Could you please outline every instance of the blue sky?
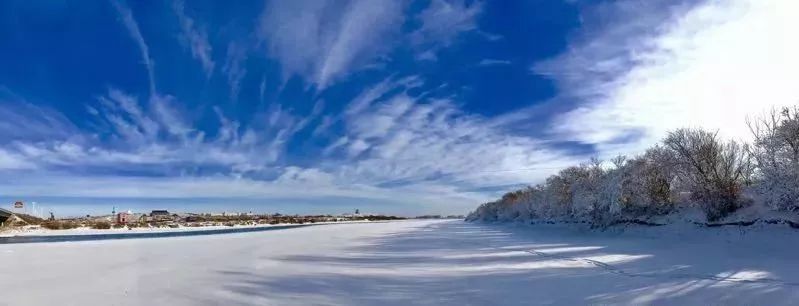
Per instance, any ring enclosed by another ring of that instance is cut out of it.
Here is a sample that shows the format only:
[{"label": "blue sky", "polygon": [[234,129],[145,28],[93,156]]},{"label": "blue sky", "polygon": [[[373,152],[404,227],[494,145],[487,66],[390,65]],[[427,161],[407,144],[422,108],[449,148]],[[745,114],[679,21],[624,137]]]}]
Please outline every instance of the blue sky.
[{"label": "blue sky", "polygon": [[62,214],[103,213],[113,207],[137,210],[160,208],[182,211],[245,211],[297,213],[339,213],[354,210],[396,214],[461,213],[508,190],[540,181],[562,167],[596,157],[639,153],[674,127],[693,126],[722,129],[725,136],[746,139],[744,115],[797,101],[797,7],[792,1],[464,1],[452,0],[384,1],[368,0],[308,1],[47,1],[0,1],[0,170],[0,201],[25,200]]}]

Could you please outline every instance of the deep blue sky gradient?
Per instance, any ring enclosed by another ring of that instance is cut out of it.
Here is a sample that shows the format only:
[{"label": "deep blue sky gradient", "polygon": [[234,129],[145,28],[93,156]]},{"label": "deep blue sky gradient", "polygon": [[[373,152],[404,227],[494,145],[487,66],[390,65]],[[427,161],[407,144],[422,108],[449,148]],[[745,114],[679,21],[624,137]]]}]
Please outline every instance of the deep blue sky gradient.
[{"label": "deep blue sky gradient", "polygon": [[[396,214],[458,213],[513,188],[529,184],[563,166],[554,159],[584,160],[598,152],[595,144],[556,135],[547,128],[556,115],[579,104],[566,98],[555,77],[536,72],[535,65],[562,55],[585,33],[585,12],[613,1],[478,1],[470,0],[356,1],[297,1],[298,9],[287,2],[241,1],[20,1],[0,1],[0,113],[8,117],[0,132],[3,183],[0,198],[6,204],[18,199],[37,202],[63,214],[103,213],[114,204],[117,208],[226,211],[343,212],[356,208]],[[345,52],[359,52],[322,85],[315,77],[324,58],[336,63],[329,41],[345,41]],[[148,51],[155,91],[150,93],[147,61],[123,14],[129,11]],[[207,56],[214,65],[208,74],[193,48],[192,34],[199,34],[208,45]],[[287,16],[289,21],[305,14],[304,26],[270,25],[270,16]],[[364,109],[354,110],[357,99],[384,84],[385,90],[370,99]],[[383,32],[365,41],[363,27],[381,28]],[[228,193],[229,183],[250,187],[240,195]],[[298,53],[319,49],[317,56],[300,58]],[[340,26],[350,20],[362,20],[353,29]],[[170,188],[175,181],[188,183],[178,192]],[[424,19],[425,12],[442,13],[431,20]],[[633,141],[640,135],[633,133],[619,142]],[[382,13],[376,21],[361,16]],[[387,27],[390,15],[401,21]],[[318,35],[319,40],[301,40],[308,35]],[[379,11],[390,4],[396,8],[390,12]],[[291,68],[294,59],[306,68]],[[443,19],[445,27],[430,27]],[[347,29],[358,33],[349,40]],[[189,32],[181,25],[189,19]],[[404,198],[417,192],[425,196]]]}]

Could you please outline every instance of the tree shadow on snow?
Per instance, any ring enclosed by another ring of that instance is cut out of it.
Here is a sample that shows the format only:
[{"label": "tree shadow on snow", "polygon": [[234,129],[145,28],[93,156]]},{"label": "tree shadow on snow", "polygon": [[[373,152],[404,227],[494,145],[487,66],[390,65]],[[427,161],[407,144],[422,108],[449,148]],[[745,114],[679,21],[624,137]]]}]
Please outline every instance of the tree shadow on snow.
[{"label": "tree shadow on snow", "polygon": [[493,305],[662,304],[789,304],[796,299],[799,287],[774,281],[744,281],[749,270],[745,268],[697,272],[695,265],[666,260],[657,253],[639,254],[644,248],[607,239],[582,240],[551,236],[532,236],[525,230],[460,222],[444,222],[421,226],[415,230],[372,238],[367,244],[332,253],[315,255],[301,254],[282,257],[278,260],[294,271],[284,275],[269,275],[269,271],[218,271],[233,280],[222,288],[236,302],[246,304],[351,305]]}]

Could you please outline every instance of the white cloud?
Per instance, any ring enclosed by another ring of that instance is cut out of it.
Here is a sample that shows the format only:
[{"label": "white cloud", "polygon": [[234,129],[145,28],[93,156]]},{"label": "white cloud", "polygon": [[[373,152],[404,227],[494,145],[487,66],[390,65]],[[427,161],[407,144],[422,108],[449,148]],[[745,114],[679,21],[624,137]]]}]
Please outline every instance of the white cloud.
[{"label": "white cloud", "polygon": [[399,182],[403,186],[432,185],[447,186],[461,191],[494,186],[528,184],[539,182],[560,167],[573,163],[575,159],[548,148],[545,143],[533,138],[513,135],[498,127],[491,119],[465,113],[449,100],[417,98],[410,97],[403,89],[413,88],[414,83],[406,80],[386,81],[364,90],[363,94],[353,100],[342,119],[346,127],[346,135],[326,149],[327,153],[341,149],[347,159],[334,168],[342,180],[379,185]]},{"label": "white cloud", "polygon": [[[267,112],[255,114],[241,122],[215,107],[216,123],[203,116],[203,129],[195,128],[199,116],[179,107],[189,105],[156,90],[149,50],[130,8],[120,1],[111,2],[140,52],[150,79],[149,97],[141,98],[113,87],[85,107],[90,114],[82,123],[93,128],[76,128],[62,114],[39,107],[0,107],[0,114],[13,119],[0,123],[4,135],[11,135],[16,125],[24,126],[31,135],[1,140],[0,167],[4,174],[33,169],[37,171],[18,180],[0,180],[0,186],[22,195],[86,197],[183,198],[199,197],[277,199],[319,199],[341,197],[386,203],[456,207],[463,210],[495,196],[494,192],[475,191],[486,188],[533,183],[572,161],[535,138],[512,134],[489,118],[464,112],[452,98],[432,98],[433,93],[413,94],[425,83],[420,77],[390,78],[364,90],[339,112],[324,114],[325,101],[317,98],[309,115],[299,117],[287,104],[271,103]],[[279,60],[287,77],[300,74],[320,90],[373,63],[393,46],[387,41],[402,28],[405,1],[350,0],[346,2],[332,1],[271,1],[263,13],[258,34],[271,55]],[[403,41],[414,40],[420,50],[434,55],[437,49],[453,44],[461,33],[475,30],[481,2],[436,1],[420,14],[421,27]],[[207,35],[187,13],[182,0],[172,3],[186,42],[208,77],[216,69]],[[225,62],[219,66],[226,77],[235,101],[247,72],[247,55],[254,47],[235,41],[227,46]],[[319,155],[317,160],[299,160],[300,167],[284,153],[289,142],[307,140],[294,137],[305,129],[312,131],[309,143],[327,145],[300,158]],[[266,82],[263,76],[259,89],[262,102],[265,98]]]},{"label": "white cloud", "polygon": [[335,177],[317,169],[307,169],[289,166],[276,181],[263,181],[225,176],[195,177],[75,176],[65,176],[59,173],[37,172],[37,175],[25,175],[17,179],[0,178],[0,185],[14,191],[14,195],[35,195],[39,197],[100,198],[120,198],[135,199],[139,201],[150,199],[219,199],[222,205],[235,203],[240,200],[258,200],[261,204],[278,203],[290,203],[325,200],[320,205],[349,203],[367,205],[388,205],[387,210],[409,213],[434,212],[463,213],[472,208],[474,203],[486,202],[490,197],[476,193],[464,192],[450,186],[428,184],[389,189],[357,184],[338,184]]},{"label": "white cloud", "polygon": [[397,31],[402,22],[404,1],[363,0],[337,1],[324,1],[308,0],[306,1],[268,1],[261,18],[258,31],[261,38],[267,45],[269,54],[280,61],[284,71],[284,80],[296,74],[305,77],[308,82],[315,84],[319,89],[323,89],[338,79],[367,64],[388,49],[389,42],[388,38]]},{"label": "white cloud", "polygon": [[194,58],[200,61],[207,78],[209,78],[213,72],[215,63],[212,58],[212,47],[208,40],[208,36],[205,30],[195,24],[195,20],[188,16],[185,11],[185,2],[182,0],[175,0],[173,3],[173,9],[177,15],[181,30],[181,38],[189,47]]},{"label": "white cloud", "polygon": [[[267,113],[256,114],[248,127],[227,117],[221,109],[216,109],[218,118],[217,131],[211,134],[193,129],[189,114],[177,108],[179,104],[174,97],[157,95],[143,102],[136,97],[113,88],[105,95],[98,97],[90,120],[107,134],[87,135],[73,128],[73,136],[32,141],[22,138],[8,143],[0,152],[0,168],[7,177],[14,176],[13,171],[36,170],[19,180],[0,180],[0,185],[21,195],[77,197],[184,198],[202,197],[300,201],[338,197],[395,205],[416,205],[427,207],[427,212],[461,212],[496,195],[478,189],[537,182],[560,166],[572,163],[572,159],[549,149],[536,139],[508,134],[488,118],[463,113],[452,101],[410,96],[408,89],[417,88],[422,82],[417,76],[381,82],[357,95],[336,118],[320,121],[328,128],[336,121],[346,130],[330,130],[324,136],[335,137],[314,163],[303,167],[278,162],[287,144],[299,130],[307,127],[320,116],[325,103],[318,99],[310,115],[300,119],[279,104],[274,104]],[[132,170],[145,172],[150,177],[119,173]]]},{"label": "white cloud", "polygon": [[353,141],[349,142],[348,149],[348,155],[351,157],[356,157],[360,155],[362,153],[370,148],[370,144],[365,141],[362,139],[356,139]]},{"label": "white cloud", "polygon": [[222,70],[226,73],[229,87],[230,87],[230,97],[232,101],[235,101],[238,97],[241,87],[241,83],[247,72],[247,68],[243,65],[247,58],[247,49],[240,42],[231,42],[228,44],[226,60]]},{"label": "white cloud", "polygon": [[[497,195],[489,189],[539,182],[560,168],[580,160],[555,149],[545,139],[513,132],[521,121],[538,122],[530,115],[540,107],[491,118],[465,112],[453,98],[416,93],[424,81],[418,77],[389,78],[361,91],[339,114],[323,114],[326,102],[318,98],[308,116],[297,116],[289,106],[273,103],[266,113],[255,114],[244,123],[231,118],[218,108],[215,129],[200,131],[176,98],[156,93],[149,50],[129,8],[117,0],[112,3],[137,46],[148,72],[151,89],[147,100],[113,88],[88,107],[97,135],[82,131],[60,113],[0,94],[0,142],[0,169],[5,174],[33,169],[37,173],[0,181],[3,189],[31,195],[95,197],[188,198],[196,197],[278,199],[316,199],[340,197],[395,204],[422,203],[432,206],[468,208]],[[709,1],[694,5],[671,6],[668,0],[650,2],[624,1],[601,5],[584,12],[583,32],[577,34],[565,54],[535,66],[534,71],[555,78],[562,94],[552,103],[571,108],[554,119],[551,132],[560,140],[596,144],[603,155],[638,150],[660,138],[667,129],[684,126],[718,128],[732,137],[746,137],[743,115],[756,113],[771,105],[799,102],[799,44],[796,39],[799,20],[797,5],[789,1]],[[321,89],[372,63],[392,46],[386,42],[401,27],[404,2],[363,0],[339,1],[274,1],[269,2],[260,19],[259,34],[270,55],[279,60],[286,78],[298,74]],[[478,30],[476,20],[482,9],[482,2],[434,0],[418,17],[422,25],[408,37],[419,56],[435,59],[435,50],[455,43],[461,33]],[[193,55],[210,75],[214,68],[206,35],[184,11],[182,2],[175,2],[175,8]],[[229,44],[223,67],[234,101],[245,75],[249,47],[236,42]],[[300,166],[285,157],[286,146],[303,129],[312,130],[314,145],[327,144]],[[116,170],[155,172],[154,176],[130,176]],[[504,60],[484,59],[479,65],[508,64]],[[259,89],[262,102],[266,88],[263,77]]]},{"label": "white cloud", "polygon": [[150,57],[149,53],[149,49],[140,31],[138,24],[134,18],[131,10],[120,0],[112,0],[111,3],[119,15],[119,17],[129,33],[131,37],[135,42],[141,53],[142,61],[143,61],[148,75],[149,89],[150,94],[154,95],[156,91],[155,86],[153,61]]},{"label": "white cloud", "polygon": [[171,135],[182,138],[186,137],[190,132],[194,130],[188,122],[181,115],[182,112],[177,109],[178,102],[171,96],[158,95],[149,100],[152,108],[153,115],[163,128]]},{"label": "white cloud", "polygon": [[39,141],[49,139],[61,139],[74,138],[76,133],[77,128],[62,114],[52,109],[35,105],[31,103],[2,86],[0,86],[0,128],[0,142],[14,141],[19,140]]},{"label": "white cloud", "polygon": [[430,50],[426,50],[416,55],[415,58],[420,61],[435,61],[439,58],[438,57],[434,51]]},{"label": "white cloud", "polygon": [[125,136],[127,142],[138,144],[143,144],[151,141],[157,136],[158,130],[158,126],[155,120],[145,115],[143,110],[139,106],[137,98],[126,94],[116,89],[111,88],[107,97],[98,97],[99,101],[109,110],[107,119],[115,128],[119,135]]},{"label": "white cloud", "polygon": [[506,65],[510,65],[512,61],[507,60],[491,59],[483,59],[477,64],[480,66],[487,66]]},{"label": "white cloud", "polygon": [[459,35],[466,32],[477,30],[477,25],[476,18],[482,11],[482,3],[477,1],[470,3],[460,0],[432,0],[427,8],[426,8],[417,16],[421,24],[420,28],[412,33],[410,38],[412,43],[423,50],[417,57],[419,60],[436,60],[435,52],[440,48],[447,47],[453,44]]},{"label": "white cloud", "polygon": [[259,101],[260,103],[264,103],[265,99],[266,85],[266,76],[262,77],[261,81],[259,85]]},{"label": "white cloud", "polygon": [[[707,1],[695,6],[666,7],[659,5],[648,6],[639,1],[625,1],[601,8],[601,12],[614,14],[616,22],[609,25],[588,23],[583,25],[584,32],[567,53],[548,62],[539,64],[534,71],[552,76],[558,81],[564,94],[561,100],[575,99],[581,102],[578,107],[558,117],[552,125],[555,132],[565,137],[587,143],[598,144],[602,153],[636,152],[658,140],[669,130],[680,127],[701,127],[718,130],[725,136],[741,139],[749,139],[744,117],[758,114],[774,105],[796,104],[799,99],[799,40],[799,3],[792,1],[735,0],[731,1]],[[631,141],[626,137],[639,132],[642,138]]]},{"label": "white cloud", "polygon": [[[225,174],[258,171],[268,168],[277,160],[291,134],[283,132],[296,129],[301,120],[287,114],[283,115],[280,122],[272,126],[243,126],[238,122],[227,118],[219,111],[218,133],[210,136],[192,128],[192,124],[177,107],[177,103],[172,96],[157,95],[147,100],[146,108],[134,97],[112,87],[106,95],[97,97],[96,114],[89,120],[105,134],[92,135],[72,127],[68,120],[51,118],[63,118],[58,113],[40,108],[24,113],[22,122],[28,122],[32,133],[41,130],[43,134],[29,134],[4,140],[5,149],[0,154],[0,168],[47,168],[58,167],[68,170],[151,169],[162,175],[172,175],[176,172],[200,168],[210,168]],[[8,106],[19,111],[22,101]],[[8,109],[0,104],[0,115]],[[255,114],[259,118],[265,118],[265,114]]]},{"label": "white cloud", "polygon": [[27,161],[25,157],[18,154],[14,152],[10,152],[4,149],[0,149],[0,170],[8,170],[29,169],[33,169],[37,167],[28,161]]}]

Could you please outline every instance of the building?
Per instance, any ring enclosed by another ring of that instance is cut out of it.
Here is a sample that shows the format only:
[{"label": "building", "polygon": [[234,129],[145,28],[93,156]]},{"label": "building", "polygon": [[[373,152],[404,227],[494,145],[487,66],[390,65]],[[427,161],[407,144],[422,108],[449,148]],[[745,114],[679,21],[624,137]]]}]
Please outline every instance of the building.
[{"label": "building", "polygon": [[169,215],[171,214],[166,210],[152,210],[149,217],[149,221],[157,221],[155,222],[169,221],[173,220],[173,215]]},{"label": "building", "polygon": [[131,221],[131,216],[133,215],[129,212],[121,212],[117,214],[116,219],[116,223],[119,224],[126,224]]},{"label": "building", "polygon": [[170,215],[168,211],[166,210],[152,210],[149,216],[154,218],[157,217],[170,217]]}]

